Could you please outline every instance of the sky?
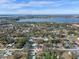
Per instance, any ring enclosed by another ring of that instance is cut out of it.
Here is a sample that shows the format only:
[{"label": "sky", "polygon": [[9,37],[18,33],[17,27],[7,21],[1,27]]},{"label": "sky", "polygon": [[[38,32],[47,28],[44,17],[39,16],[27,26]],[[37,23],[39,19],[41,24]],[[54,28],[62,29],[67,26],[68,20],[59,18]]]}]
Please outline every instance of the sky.
[{"label": "sky", "polygon": [[0,14],[79,14],[79,0],[0,0]]}]

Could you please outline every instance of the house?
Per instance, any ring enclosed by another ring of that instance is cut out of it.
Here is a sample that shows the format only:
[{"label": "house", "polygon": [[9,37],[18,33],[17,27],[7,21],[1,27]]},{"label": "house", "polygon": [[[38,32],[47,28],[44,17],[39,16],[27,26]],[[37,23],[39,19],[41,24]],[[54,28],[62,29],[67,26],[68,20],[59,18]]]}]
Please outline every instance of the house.
[{"label": "house", "polygon": [[75,41],[76,44],[79,45],[79,36]]},{"label": "house", "polygon": [[9,56],[3,57],[3,59],[15,59],[15,57],[16,56],[13,55]]},{"label": "house", "polygon": [[5,47],[1,42],[0,45],[0,49],[3,49]]},{"label": "house", "polygon": [[68,52],[63,52],[62,56],[61,54],[62,59],[73,59],[73,56],[71,52],[70,51]]}]

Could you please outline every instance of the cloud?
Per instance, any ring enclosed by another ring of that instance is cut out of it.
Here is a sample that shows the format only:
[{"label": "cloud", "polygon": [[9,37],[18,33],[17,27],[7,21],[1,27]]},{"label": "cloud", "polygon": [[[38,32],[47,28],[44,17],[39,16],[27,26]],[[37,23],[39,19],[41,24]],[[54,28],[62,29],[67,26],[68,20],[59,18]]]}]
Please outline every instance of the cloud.
[{"label": "cloud", "polygon": [[17,0],[0,0],[0,4],[9,3],[16,1]]},{"label": "cloud", "polygon": [[[31,10],[26,9],[28,10],[24,9],[17,9],[19,10],[7,11],[9,15],[10,14],[79,14],[79,10],[78,12],[79,9],[77,10],[72,9],[74,10],[69,10],[65,9],[67,10],[61,9],[57,9],[59,10],[54,9],[50,9],[38,10],[33,10],[29,9]],[[4,15],[6,12],[5,10]]]},{"label": "cloud", "polygon": [[[26,10],[27,8],[28,7],[35,7],[33,8],[37,7],[41,9],[41,7],[46,7],[50,6],[55,3],[56,2],[50,1],[38,1],[40,2],[35,1],[31,1],[27,3],[26,2],[16,3],[11,2],[2,4],[1,5],[0,10],[2,8],[3,9],[14,10],[19,9],[23,9],[24,6],[25,8]],[[13,1],[14,1],[15,0],[13,0]],[[8,1],[7,0],[7,2],[8,2]],[[55,5],[53,5],[53,6],[54,6]]]},{"label": "cloud", "polygon": [[[77,0],[28,0],[28,2],[24,1],[24,0],[20,2],[16,0],[0,0],[0,13],[12,13],[25,14],[23,13],[28,14],[44,14],[42,13],[47,14],[61,13],[70,13],[68,12],[72,13],[71,12],[75,13],[79,12],[77,10],[79,9],[78,5],[79,7],[79,1]],[[18,3],[17,4],[17,2],[18,2]],[[74,9],[74,10],[73,11],[73,9]],[[75,10],[77,11],[74,11]]]}]

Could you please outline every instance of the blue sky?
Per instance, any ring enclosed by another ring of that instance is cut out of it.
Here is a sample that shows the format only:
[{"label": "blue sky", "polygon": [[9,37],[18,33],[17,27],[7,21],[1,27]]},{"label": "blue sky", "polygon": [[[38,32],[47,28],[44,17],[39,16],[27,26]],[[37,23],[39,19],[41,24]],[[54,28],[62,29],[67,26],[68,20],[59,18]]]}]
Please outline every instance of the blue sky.
[{"label": "blue sky", "polygon": [[79,0],[0,0],[0,14],[79,14]]}]

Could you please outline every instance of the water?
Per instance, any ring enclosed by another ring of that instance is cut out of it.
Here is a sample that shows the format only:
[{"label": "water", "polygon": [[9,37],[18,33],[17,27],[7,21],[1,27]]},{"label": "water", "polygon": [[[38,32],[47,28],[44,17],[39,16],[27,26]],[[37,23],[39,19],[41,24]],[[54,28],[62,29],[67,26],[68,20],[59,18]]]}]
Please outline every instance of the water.
[{"label": "water", "polygon": [[79,23],[79,18],[53,18],[49,19],[22,19],[17,22],[53,22],[66,23]]}]

